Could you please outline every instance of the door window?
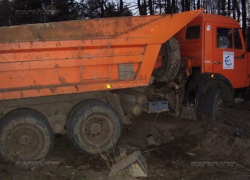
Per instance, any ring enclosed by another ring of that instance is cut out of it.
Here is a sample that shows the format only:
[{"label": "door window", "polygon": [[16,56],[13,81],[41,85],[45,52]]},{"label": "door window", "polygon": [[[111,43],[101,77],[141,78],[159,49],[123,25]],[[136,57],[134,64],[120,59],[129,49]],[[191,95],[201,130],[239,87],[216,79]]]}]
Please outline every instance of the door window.
[{"label": "door window", "polygon": [[217,47],[220,48],[232,48],[232,29],[226,28],[217,28]]}]

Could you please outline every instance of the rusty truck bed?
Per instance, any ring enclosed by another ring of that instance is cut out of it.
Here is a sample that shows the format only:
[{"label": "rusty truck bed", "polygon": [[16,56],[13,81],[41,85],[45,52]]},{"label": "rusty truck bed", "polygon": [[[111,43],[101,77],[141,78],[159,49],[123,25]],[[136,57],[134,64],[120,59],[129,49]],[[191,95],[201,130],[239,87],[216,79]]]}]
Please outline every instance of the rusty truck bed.
[{"label": "rusty truck bed", "polygon": [[161,45],[202,12],[202,9],[193,11],[170,15],[130,17],[111,18],[62,22],[6,27],[0,27],[0,100],[52,95],[76,93],[102,90],[144,86],[148,85]]}]

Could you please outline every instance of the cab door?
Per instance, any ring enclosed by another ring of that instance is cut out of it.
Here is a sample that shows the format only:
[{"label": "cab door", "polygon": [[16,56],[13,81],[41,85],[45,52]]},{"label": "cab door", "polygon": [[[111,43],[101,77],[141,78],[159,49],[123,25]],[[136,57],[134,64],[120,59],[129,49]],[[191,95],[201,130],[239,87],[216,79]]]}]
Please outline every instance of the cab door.
[{"label": "cab door", "polygon": [[242,34],[238,28],[222,27],[219,25],[215,25],[215,32],[216,34],[214,35],[216,44],[215,43],[215,47],[213,55],[214,56],[213,61],[213,73],[216,73],[221,74],[227,78],[230,81],[234,88],[240,88],[245,87],[245,86],[247,79],[247,57],[245,56],[241,56],[243,55],[245,51],[245,47],[243,47],[243,39]]}]

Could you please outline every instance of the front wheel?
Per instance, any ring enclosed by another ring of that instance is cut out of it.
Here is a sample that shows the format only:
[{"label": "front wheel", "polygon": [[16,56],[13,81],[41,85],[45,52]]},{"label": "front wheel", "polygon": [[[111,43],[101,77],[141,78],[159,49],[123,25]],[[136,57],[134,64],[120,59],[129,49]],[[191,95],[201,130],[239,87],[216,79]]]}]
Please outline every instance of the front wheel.
[{"label": "front wheel", "polygon": [[206,123],[212,124],[222,119],[222,118],[224,114],[225,108],[222,91],[220,88],[213,88],[208,90],[205,97],[204,98],[202,110],[202,120]]}]

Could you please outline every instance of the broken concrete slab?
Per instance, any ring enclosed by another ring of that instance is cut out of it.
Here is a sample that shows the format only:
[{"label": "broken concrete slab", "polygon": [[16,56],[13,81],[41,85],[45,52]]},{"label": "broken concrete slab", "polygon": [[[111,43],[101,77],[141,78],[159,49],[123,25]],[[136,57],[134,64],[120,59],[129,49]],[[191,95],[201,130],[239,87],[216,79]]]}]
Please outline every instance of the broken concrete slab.
[{"label": "broken concrete slab", "polygon": [[140,151],[136,151],[131,154],[127,156],[119,161],[112,165],[111,170],[109,174],[109,177],[113,177],[117,175],[118,173],[122,171],[126,171],[127,173],[133,177],[147,177],[147,166],[146,161],[144,157],[141,153]]}]

